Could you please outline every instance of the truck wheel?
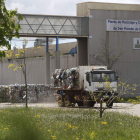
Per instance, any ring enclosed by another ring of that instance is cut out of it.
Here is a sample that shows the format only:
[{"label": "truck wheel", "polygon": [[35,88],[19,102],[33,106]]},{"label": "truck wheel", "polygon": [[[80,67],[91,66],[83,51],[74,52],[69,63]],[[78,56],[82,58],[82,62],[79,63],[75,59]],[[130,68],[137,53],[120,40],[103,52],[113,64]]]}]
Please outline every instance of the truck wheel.
[{"label": "truck wheel", "polygon": [[112,108],[113,104],[113,100],[112,102],[108,104],[106,102],[106,106],[109,108]]},{"label": "truck wheel", "polygon": [[91,100],[90,103],[90,107],[94,107],[94,106],[96,102]]},{"label": "truck wheel", "polygon": [[79,101],[78,104],[79,107],[82,107],[83,105],[83,101]]},{"label": "truck wheel", "polygon": [[70,96],[66,95],[64,99],[64,103],[66,107],[70,106],[71,105]]},{"label": "truck wheel", "polygon": [[86,107],[90,107],[90,101],[87,96],[84,96],[83,99],[83,106]]},{"label": "truck wheel", "polygon": [[63,99],[61,95],[59,95],[58,100],[58,106],[60,107],[64,107],[64,104]]}]

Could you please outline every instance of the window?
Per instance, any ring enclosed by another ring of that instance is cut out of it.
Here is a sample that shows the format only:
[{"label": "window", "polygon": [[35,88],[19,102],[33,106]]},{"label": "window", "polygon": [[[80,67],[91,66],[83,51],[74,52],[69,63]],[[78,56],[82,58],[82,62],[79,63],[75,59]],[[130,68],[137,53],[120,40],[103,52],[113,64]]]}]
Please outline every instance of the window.
[{"label": "window", "polygon": [[91,74],[92,82],[105,82],[106,81],[111,82],[116,81],[116,78],[115,73],[103,73],[101,74],[93,73]]},{"label": "window", "polygon": [[99,81],[101,78],[100,79],[101,75],[102,74],[92,74],[92,82],[97,81]]}]

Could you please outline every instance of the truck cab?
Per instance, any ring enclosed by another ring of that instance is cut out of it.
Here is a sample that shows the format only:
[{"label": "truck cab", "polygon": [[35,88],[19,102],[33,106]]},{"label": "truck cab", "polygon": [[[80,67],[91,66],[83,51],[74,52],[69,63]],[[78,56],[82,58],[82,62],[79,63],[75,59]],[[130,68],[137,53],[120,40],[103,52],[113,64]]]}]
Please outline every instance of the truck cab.
[{"label": "truck cab", "polygon": [[102,69],[94,69],[96,70],[92,69],[91,71],[85,71],[84,78],[84,90],[92,96],[92,95],[99,100],[101,98],[105,101],[109,100],[111,96],[116,95],[118,95],[117,90],[117,84],[118,76],[116,76],[116,72],[112,70],[108,70],[104,69],[100,68]]}]

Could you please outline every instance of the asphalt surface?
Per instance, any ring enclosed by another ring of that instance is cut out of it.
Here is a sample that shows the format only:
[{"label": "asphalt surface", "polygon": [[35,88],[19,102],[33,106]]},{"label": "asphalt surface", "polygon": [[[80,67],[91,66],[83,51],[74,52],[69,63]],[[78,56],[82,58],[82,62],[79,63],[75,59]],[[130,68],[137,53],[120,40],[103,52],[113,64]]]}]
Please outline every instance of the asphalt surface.
[{"label": "asphalt surface", "polygon": [[[136,104],[134,105],[130,103],[115,103],[114,102],[113,107],[112,109],[106,109],[106,111],[113,111],[122,113],[126,113],[136,116],[140,116],[140,104]],[[28,106],[31,107],[46,107],[55,108],[59,108],[57,102],[50,102],[46,103],[28,103]],[[0,108],[11,107],[25,107],[25,103],[0,103]],[[99,104],[95,104],[94,108],[90,108],[93,109],[97,110],[98,109],[100,105]],[[76,108],[79,106],[74,107]],[[63,108],[65,108],[64,106]]]}]

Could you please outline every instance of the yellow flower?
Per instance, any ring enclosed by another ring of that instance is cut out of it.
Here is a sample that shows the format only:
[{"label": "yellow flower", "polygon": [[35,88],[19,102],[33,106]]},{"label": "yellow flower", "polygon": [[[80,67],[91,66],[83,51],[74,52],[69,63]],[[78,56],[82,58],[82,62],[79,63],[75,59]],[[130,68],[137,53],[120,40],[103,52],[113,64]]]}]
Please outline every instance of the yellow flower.
[{"label": "yellow flower", "polygon": [[17,71],[17,68],[16,68],[14,69],[13,70],[13,71]]},{"label": "yellow flower", "polygon": [[90,137],[92,140],[95,134],[95,131],[93,131],[90,135]]},{"label": "yellow flower", "polygon": [[57,139],[56,138],[56,136],[52,136],[53,140]]},{"label": "yellow flower", "polygon": [[119,123],[122,124],[122,123],[123,122]]},{"label": "yellow flower", "polygon": [[102,124],[107,124],[107,122],[102,122]]},{"label": "yellow flower", "polygon": [[73,128],[71,127],[73,126],[69,125],[70,128]]},{"label": "yellow flower", "polygon": [[51,130],[48,130],[49,133]]},{"label": "yellow flower", "polygon": [[36,115],[35,117],[40,117],[40,115]]},{"label": "yellow flower", "polygon": [[36,48],[41,49],[40,45],[39,47]]},{"label": "yellow flower", "polygon": [[78,140],[80,138],[75,138]]}]

